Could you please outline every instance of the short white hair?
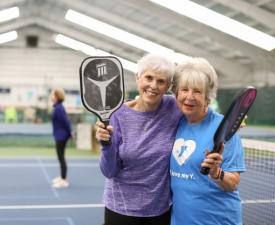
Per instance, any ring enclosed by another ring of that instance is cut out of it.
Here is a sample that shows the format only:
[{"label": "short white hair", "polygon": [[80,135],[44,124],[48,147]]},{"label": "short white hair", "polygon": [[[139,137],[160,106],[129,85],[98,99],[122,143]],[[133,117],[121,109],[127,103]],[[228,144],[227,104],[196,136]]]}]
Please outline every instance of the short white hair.
[{"label": "short white hair", "polygon": [[195,58],[190,57],[181,63],[177,65],[172,87],[172,91],[176,96],[180,87],[188,87],[197,88],[205,93],[207,103],[210,104],[212,99],[216,98],[217,89],[218,85],[218,80],[216,72],[212,65],[204,58],[194,57]]},{"label": "short white hair", "polygon": [[160,55],[157,55],[150,53],[142,57],[137,63],[137,75],[139,76],[143,74],[145,72],[149,70],[152,71],[157,72],[166,76],[168,81],[171,82],[173,78],[175,70],[175,66],[172,61],[165,57]]}]

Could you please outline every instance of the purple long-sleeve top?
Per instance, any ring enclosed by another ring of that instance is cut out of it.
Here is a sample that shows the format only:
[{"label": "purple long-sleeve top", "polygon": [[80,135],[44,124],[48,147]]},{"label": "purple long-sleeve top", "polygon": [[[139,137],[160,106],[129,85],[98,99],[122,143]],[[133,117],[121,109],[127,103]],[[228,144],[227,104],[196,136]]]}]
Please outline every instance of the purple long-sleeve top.
[{"label": "purple long-sleeve top", "polygon": [[160,215],[168,210],[171,204],[169,169],[169,161],[178,122],[182,114],[177,107],[174,96],[163,96],[161,103],[157,110],[150,112],[139,112],[134,110],[123,104],[121,108],[112,115],[110,123],[114,128],[110,145],[102,147],[100,162],[100,167],[102,172],[106,178],[103,200],[106,207],[113,211],[124,215],[146,217]]},{"label": "purple long-sleeve top", "polygon": [[71,133],[72,131],[70,122],[68,116],[62,103],[60,102],[58,102],[54,104],[54,109],[51,116],[53,129],[53,135],[55,140],[58,141],[63,141],[68,139],[71,137]]}]

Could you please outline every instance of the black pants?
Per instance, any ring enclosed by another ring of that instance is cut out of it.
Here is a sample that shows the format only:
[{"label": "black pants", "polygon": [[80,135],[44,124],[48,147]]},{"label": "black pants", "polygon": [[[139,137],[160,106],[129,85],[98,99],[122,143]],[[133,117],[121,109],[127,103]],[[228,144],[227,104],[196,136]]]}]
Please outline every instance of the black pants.
[{"label": "black pants", "polygon": [[67,140],[63,140],[65,141],[56,141],[56,151],[58,159],[60,166],[61,177],[64,179],[66,179],[67,173],[67,166],[65,158],[65,151]]},{"label": "black pants", "polygon": [[122,215],[118,213],[112,211],[105,207],[105,224],[103,225],[170,225],[171,209],[159,216],[149,217],[142,217],[128,216]]}]

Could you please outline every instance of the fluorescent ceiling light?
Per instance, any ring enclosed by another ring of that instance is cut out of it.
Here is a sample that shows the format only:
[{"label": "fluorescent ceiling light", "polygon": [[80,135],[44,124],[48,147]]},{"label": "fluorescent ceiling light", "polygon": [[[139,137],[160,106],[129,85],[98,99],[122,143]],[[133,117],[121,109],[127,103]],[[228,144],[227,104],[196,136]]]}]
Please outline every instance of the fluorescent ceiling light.
[{"label": "fluorescent ceiling light", "polygon": [[12,31],[10,32],[5,33],[1,34],[0,35],[0,44],[1,44],[11,41],[16,40],[18,36],[16,31]]},{"label": "fluorescent ceiling light", "polygon": [[120,60],[122,64],[125,69],[133,72],[136,73],[137,69],[137,64],[125,59],[111,54],[105,51],[97,49],[84,43],[80,42],[68,37],[61,34],[57,34],[59,35],[56,35],[55,40],[57,43],[75,50],[80,51],[81,51],[86,54],[92,56],[106,56],[111,55],[109,56],[114,56]]},{"label": "fluorescent ceiling light", "polygon": [[175,54],[174,50],[165,47],[151,41],[145,39],[113,26],[82,14],[73,10],[69,9],[66,14],[64,18],[71,22],[72,22],[101,34],[105,35],[112,38],[127,44],[133,46],[146,52],[156,53],[157,54],[161,54],[176,60],[176,62],[182,61],[188,57],[184,55],[179,53]]},{"label": "fluorescent ceiling light", "polygon": [[9,20],[19,17],[19,8],[17,7],[13,7],[8,9],[2,10],[0,12],[0,22],[8,21]]},{"label": "fluorescent ceiling light", "polygon": [[188,0],[150,0],[150,1],[160,5],[178,13],[188,17],[205,24],[223,32],[233,36],[251,44],[264,49],[270,51],[275,48],[275,38],[267,34],[248,26],[230,18],[216,12],[200,5],[195,3]]}]

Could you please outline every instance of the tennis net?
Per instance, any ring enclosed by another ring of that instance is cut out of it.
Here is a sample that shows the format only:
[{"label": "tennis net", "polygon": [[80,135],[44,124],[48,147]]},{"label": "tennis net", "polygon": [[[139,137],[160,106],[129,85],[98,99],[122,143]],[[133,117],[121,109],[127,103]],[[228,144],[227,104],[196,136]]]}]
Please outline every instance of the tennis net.
[{"label": "tennis net", "polygon": [[248,225],[275,225],[275,142],[271,142],[259,141],[247,139],[242,139],[242,142],[245,149],[245,154],[246,172],[241,175],[240,190],[240,196],[242,201],[243,213],[243,224]]}]

